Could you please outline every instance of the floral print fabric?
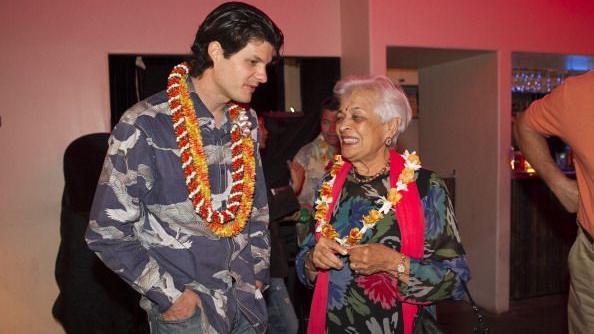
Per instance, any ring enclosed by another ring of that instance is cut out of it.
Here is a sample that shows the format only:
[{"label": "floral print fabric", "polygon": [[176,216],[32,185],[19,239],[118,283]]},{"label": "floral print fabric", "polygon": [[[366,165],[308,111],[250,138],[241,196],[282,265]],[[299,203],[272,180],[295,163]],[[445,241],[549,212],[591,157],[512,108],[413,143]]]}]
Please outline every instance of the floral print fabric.
[{"label": "floral print fabric", "polygon": [[[460,281],[468,281],[470,276],[460,239],[451,202],[445,184],[437,175],[422,168],[417,174],[417,184],[424,209],[426,225],[425,234],[424,257],[419,260],[411,259],[410,278],[407,285],[398,281],[393,275],[383,272],[367,276],[354,273],[349,266],[348,257],[341,257],[344,265],[342,270],[330,270],[326,327],[328,333],[403,333],[403,321],[400,303],[428,304],[447,299],[460,299],[465,295]],[[330,222],[342,237],[353,227],[361,227],[361,218],[373,208],[378,208],[377,202],[381,196],[387,196],[389,189],[389,178],[387,174],[368,183],[357,184],[350,175],[346,181]],[[361,241],[362,244],[379,243],[399,251],[400,247],[400,231],[394,214],[391,210],[373,229],[366,232]],[[304,241],[297,259],[298,276],[304,284],[312,286],[313,282],[308,282],[304,269],[304,255],[315,246],[315,237],[311,232]]]}]

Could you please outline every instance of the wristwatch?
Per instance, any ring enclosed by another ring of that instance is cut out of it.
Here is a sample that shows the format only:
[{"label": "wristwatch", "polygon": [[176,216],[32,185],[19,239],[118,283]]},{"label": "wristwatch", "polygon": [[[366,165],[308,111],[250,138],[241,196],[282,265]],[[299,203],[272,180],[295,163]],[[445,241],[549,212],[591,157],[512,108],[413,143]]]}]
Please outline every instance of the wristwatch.
[{"label": "wristwatch", "polygon": [[405,263],[406,257],[405,255],[401,253],[400,260],[396,267],[397,276],[400,277],[406,272],[406,267]]}]

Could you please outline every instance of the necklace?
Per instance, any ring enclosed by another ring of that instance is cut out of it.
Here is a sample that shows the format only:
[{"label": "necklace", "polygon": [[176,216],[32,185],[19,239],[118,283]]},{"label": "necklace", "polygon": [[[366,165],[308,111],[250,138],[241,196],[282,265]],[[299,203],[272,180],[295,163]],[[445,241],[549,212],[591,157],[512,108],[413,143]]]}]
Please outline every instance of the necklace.
[{"label": "necklace", "polygon": [[354,180],[357,184],[361,184],[368,183],[374,180],[383,175],[387,172],[389,171],[389,160],[384,167],[377,173],[371,176],[365,176],[358,174],[355,170],[355,168],[351,169],[351,174]]},{"label": "necklace", "polygon": [[[314,217],[316,221],[316,232],[320,232],[322,236],[336,241],[340,244],[347,247],[353,246],[359,242],[366,231],[371,229],[391,210],[395,210],[396,206],[403,196],[403,192],[408,190],[407,184],[415,181],[415,172],[421,168],[420,160],[416,152],[410,153],[407,150],[401,155],[404,160],[404,167],[398,178],[395,188],[390,188],[387,197],[381,197],[378,201],[379,209],[373,208],[359,220],[363,224],[362,228],[353,227],[346,236],[340,237],[334,227],[328,222],[330,218],[328,214],[334,201],[333,193],[338,193],[333,190],[338,173],[344,165],[341,155],[336,155],[333,165],[329,167],[328,172],[329,178],[321,184],[318,197],[315,202],[315,212]],[[342,187],[342,184],[337,185]]]},{"label": "necklace", "polygon": [[210,230],[219,237],[232,237],[240,233],[246,225],[252,209],[253,196],[255,185],[255,168],[254,145],[247,120],[246,110],[235,103],[229,103],[227,107],[232,124],[231,133],[232,167],[232,188],[226,202],[226,208],[220,211],[213,210],[212,205],[207,161],[202,142],[201,132],[189,91],[187,81],[189,70],[187,64],[183,63],[174,67],[168,79],[167,95],[170,110],[181,158],[181,166],[183,170],[188,191],[188,197],[192,204],[195,211]]}]

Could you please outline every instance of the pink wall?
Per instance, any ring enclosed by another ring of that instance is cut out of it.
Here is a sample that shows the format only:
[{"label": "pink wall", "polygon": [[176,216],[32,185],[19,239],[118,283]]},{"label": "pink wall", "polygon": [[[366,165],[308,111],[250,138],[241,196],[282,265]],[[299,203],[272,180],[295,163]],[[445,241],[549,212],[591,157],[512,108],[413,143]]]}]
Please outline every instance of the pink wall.
[{"label": "pink wall", "polygon": [[[62,157],[66,146],[74,139],[84,134],[109,130],[109,104],[107,54],[112,53],[187,53],[197,27],[206,13],[222,2],[210,0],[176,1],[148,0],[106,1],[92,0],[53,0],[0,1],[0,38],[4,47],[0,57],[0,81],[3,105],[1,109],[0,148],[2,159],[0,167],[0,266],[5,269],[0,275],[0,304],[8,305],[0,315],[0,333],[62,333],[61,327],[51,318],[51,306],[57,294],[53,271],[59,240],[60,201],[63,188]],[[284,54],[299,56],[340,56],[340,13],[338,0],[324,1],[254,0],[250,2],[268,13],[284,31],[286,39]]]},{"label": "pink wall", "polygon": [[385,69],[385,45],[437,47],[516,51],[527,51],[561,53],[594,54],[594,2],[587,0],[560,1],[556,0],[535,0],[517,1],[511,0],[489,1],[459,0],[448,1],[432,0],[421,1],[383,0],[370,0],[372,72],[382,73]]}]

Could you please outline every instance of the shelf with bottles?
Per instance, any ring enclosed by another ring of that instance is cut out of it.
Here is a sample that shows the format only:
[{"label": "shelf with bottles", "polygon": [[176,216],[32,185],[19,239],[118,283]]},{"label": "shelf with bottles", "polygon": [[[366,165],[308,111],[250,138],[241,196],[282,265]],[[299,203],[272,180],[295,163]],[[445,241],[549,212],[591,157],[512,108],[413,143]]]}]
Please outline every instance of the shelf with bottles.
[{"label": "shelf with bottles", "polygon": [[[575,175],[575,169],[573,161],[573,151],[570,146],[557,137],[548,137],[547,141],[551,155],[561,171],[565,174],[569,176]],[[525,158],[516,143],[512,143],[512,147],[510,149],[510,167],[512,171],[512,178],[529,178],[538,177],[538,175],[534,169]]]},{"label": "shelf with bottles", "polygon": [[[514,68],[512,74],[512,123],[515,122],[516,117],[527,109],[532,102],[542,98],[550,92],[551,90],[560,85],[569,77],[583,73],[579,71],[552,69]],[[567,175],[575,175],[575,171],[573,163],[573,152],[571,148],[558,137],[551,137],[547,139],[551,155],[554,160],[562,171]],[[512,146],[510,154],[510,168],[512,169],[514,178],[529,178],[538,177],[537,173],[523,156],[512,136]]]},{"label": "shelf with bottles", "polygon": [[552,91],[556,87],[560,85],[569,77],[583,73],[583,71],[552,69],[517,68],[512,69],[512,93],[539,94],[546,94]]},{"label": "shelf with bottles", "polygon": [[512,71],[512,116],[527,109],[532,102],[545,96],[558,86],[564,83],[567,78],[584,73],[584,71],[553,69],[515,68]]}]

